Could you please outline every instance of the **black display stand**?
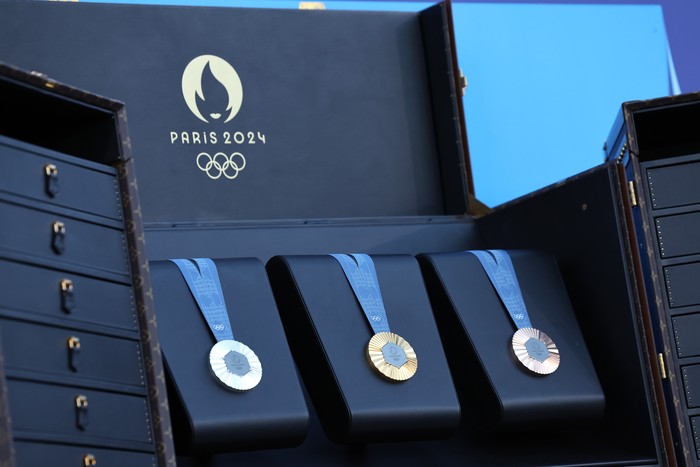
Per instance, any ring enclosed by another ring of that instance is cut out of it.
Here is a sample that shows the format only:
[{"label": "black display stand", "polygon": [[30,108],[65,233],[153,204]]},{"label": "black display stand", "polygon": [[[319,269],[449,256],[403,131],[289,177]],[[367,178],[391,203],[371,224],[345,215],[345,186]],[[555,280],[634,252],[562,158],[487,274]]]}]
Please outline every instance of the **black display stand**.
[{"label": "black display stand", "polygon": [[409,255],[373,256],[391,330],[406,339],[415,350],[418,358],[418,370],[411,379],[401,382],[391,382],[384,379],[369,365],[365,353],[367,344],[373,332],[339,263],[331,256],[274,257],[268,264],[268,270],[295,358],[325,430],[333,440],[341,442],[373,442],[444,438],[455,432],[460,421],[460,408],[417,261]]},{"label": "black display stand", "polygon": [[539,375],[529,371],[516,359],[511,348],[511,338],[516,329],[508,313],[480,263],[474,255],[466,252],[421,255],[420,259],[453,374],[459,385],[464,409],[472,412],[483,429],[532,429],[577,424],[584,420],[603,420],[605,398],[554,259],[548,254],[529,251],[514,251],[510,253],[532,325],[550,336],[559,348],[561,364],[553,374]]},{"label": "black display stand", "polygon": [[[644,361],[643,336],[638,329],[638,317],[634,314],[637,304],[632,287],[634,279],[628,271],[623,231],[620,226],[617,173],[614,166],[605,165],[579,175],[563,183],[501,207],[478,221],[487,248],[515,249],[534,248],[552,252],[556,259],[606,398],[606,410],[603,426],[595,431],[629,453],[653,456],[663,439],[655,432],[655,400],[649,391],[649,375]],[[631,460],[622,465],[635,465]]]},{"label": "black display stand", "polygon": [[301,443],[306,435],[308,420],[308,411],[263,264],[259,260],[251,258],[215,260],[235,339],[249,346],[260,359],[263,369],[262,379],[256,387],[246,392],[235,393],[223,387],[210,372],[208,356],[210,349],[216,342],[202,314],[179,269],[170,261],[151,262],[151,275],[158,309],[162,310],[158,322],[162,348],[170,383],[169,394],[173,409],[174,434],[179,451],[196,453],[289,447]]}]

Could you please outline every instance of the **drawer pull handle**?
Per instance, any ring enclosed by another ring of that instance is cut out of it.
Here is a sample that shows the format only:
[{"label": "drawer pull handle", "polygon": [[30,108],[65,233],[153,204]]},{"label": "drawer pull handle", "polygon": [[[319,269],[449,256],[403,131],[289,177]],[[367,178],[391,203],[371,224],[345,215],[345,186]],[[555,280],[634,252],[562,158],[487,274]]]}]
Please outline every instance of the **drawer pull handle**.
[{"label": "drawer pull handle", "polygon": [[85,430],[89,424],[88,411],[88,400],[86,396],[82,395],[78,395],[75,399],[76,413],[76,421],[77,427],[81,430]]},{"label": "drawer pull handle", "polygon": [[81,346],[81,342],[79,338],[74,336],[70,336],[67,342],[68,346],[69,362],[69,366],[71,370],[76,372],[79,370],[80,360]]},{"label": "drawer pull handle", "polygon": [[65,224],[59,221],[55,221],[52,225],[52,239],[51,246],[56,254],[62,254],[65,249],[65,239],[66,231]]},{"label": "drawer pull handle", "polygon": [[46,164],[44,168],[45,176],[45,190],[47,194],[51,197],[55,197],[60,191],[58,175],[58,168],[53,164]]},{"label": "drawer pull handle", "polygon": [[61,299],[61,307],[65,313],[70,313],[74,310],[75,306],[75,301],[74,286],[72,281],[68,279],[64,279],[60,281]]},{"label": "drawer pull handle", "polygon": [[86,454],[83,459],[84,465],[84,467],[89,467],[97,465],[97,461],[94,455],[90,454]]}]

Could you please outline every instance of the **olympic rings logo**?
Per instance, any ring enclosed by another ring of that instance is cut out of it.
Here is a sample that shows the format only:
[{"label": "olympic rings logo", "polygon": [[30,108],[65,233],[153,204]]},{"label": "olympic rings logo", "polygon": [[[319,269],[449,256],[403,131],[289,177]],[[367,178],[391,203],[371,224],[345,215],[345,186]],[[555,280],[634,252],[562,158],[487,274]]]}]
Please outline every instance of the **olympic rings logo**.
[{"label": "olympic rings logo", "polygon": [[203,152],[197,155],[196,162],[198,168],[206,173],[208,177],[215,180],[220,178],[222,175],[229,180],[235,179],[238,175],[246,166],[246,158],[239,152],[235,152],[229,155],[222,152],[217,152],[213,157],[205,152]]}]

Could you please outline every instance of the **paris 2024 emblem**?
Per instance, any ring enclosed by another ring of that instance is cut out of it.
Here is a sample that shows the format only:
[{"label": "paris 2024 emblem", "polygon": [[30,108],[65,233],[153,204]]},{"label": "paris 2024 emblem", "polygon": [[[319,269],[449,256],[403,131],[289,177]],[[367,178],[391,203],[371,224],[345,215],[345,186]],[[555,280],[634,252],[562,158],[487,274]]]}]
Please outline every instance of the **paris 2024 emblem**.
[{"label": "paris 2024 emblem", "polygon": [[235,180],[246,167],[246,158],[242,151],[243,147],[256,144],[263,145],[267,143],[265,132],[238,128],[230,124],[239,113],[243,104],[243,84],[237,71],[229,62],[215,55],[201,55],[192,59],[185,67],[182,75],[181,86],[184,103],[191,113],[199,122],[200,129],[170,131],[170,144],[197,147],[194,157],[196,167],[211,180]]}]

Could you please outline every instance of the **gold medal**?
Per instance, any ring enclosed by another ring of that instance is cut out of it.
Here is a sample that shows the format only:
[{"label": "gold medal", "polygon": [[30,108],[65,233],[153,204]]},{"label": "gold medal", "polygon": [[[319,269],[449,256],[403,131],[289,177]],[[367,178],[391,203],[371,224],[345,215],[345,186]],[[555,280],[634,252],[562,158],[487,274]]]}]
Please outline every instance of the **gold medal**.
[{"label": "gold medal", "polygon": [[367,347],[367,358],[371,365],[385,378],[392,381],[404,381],[410,378],[417,372],[418,362],[415,351],[407,341],[397,334],[390,332],[381,332],[376,334],[371,338]]},{"label": "gold medal", "polygon": [[512,349],[517,359],[529,370],[535,373],[545,375],[553,373],[559,367],[560,361],[560,356],[558,348],[551,338],[543,332],[533,328],[519,328],[512,337]]}]

